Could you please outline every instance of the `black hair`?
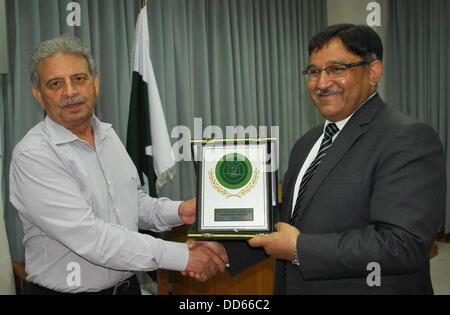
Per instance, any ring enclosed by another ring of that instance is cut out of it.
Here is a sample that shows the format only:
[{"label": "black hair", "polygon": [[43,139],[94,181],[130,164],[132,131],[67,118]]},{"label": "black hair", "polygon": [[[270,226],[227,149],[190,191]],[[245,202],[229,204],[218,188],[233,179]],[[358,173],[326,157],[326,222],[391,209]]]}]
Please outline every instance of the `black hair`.
[{"label": "black hair", "polygon": [[319,50],[333,38],[340,38],[350,53],[362,57],[365,61],[370,62],[376,60],[383,61],[383,45],[381,40],[377,33],[371,28],[365,25],[343,24],[336,24],[326,28],[321,32],[315,35],[309,42],[309,53],[310,57],[315,50]]}]

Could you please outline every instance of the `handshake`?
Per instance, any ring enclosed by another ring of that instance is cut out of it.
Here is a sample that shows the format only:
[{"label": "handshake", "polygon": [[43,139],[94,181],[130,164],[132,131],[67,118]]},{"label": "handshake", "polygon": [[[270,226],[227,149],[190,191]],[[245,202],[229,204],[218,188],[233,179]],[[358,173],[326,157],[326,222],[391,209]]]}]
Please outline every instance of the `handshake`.
[{"label": "handshake", "polygon": [[[225,272],[225,267],[229,262],[227,254],[223,245],[217,242],[205,241],[200,241],[188,240],[187,244],[190,256],[186,270],[181,274],[185,276],[187,275],[200,281],[205,281],[216,274],[218,271]],[[300,231],[296,228],[286,223],[276,223],[275,228],[276,232],[269,234],[252,238],[248,241],[249,247],[262,247],[267,254],[277,259],[288,261],[293,261],[295,257],[295,250],[297,245],[297,241]]]},{"label": "handshake", "polygon": [[[224,272],[226,264],[228,264],[228,258],[225,249],[222,244],[215,242],[211,242],[188,240],[186,243],[189,250],[189,258],[186,270],[182,272],[182,275],[187,276],[187,275],[200,281],[205,281],[216,274],[219,271]],[[191,199],[183,202],[179,207],[178,212],[179,216],[183,223],[188,224],[192,224],[195,222],[196,214],[196,198]]]},{"label": "handshake", "polygon": [[225,268],[228,263],[228,259],[225,248],[220,243],[208,241],[200,241],[188,240],[186,243],[189,250],[189,260],[185,271],[180,274],[190,277],[200,281],[205,281],[216,274],[219,271],[224,273]]},{"label": "handshake", "polygon": [[[182,272],[182,275],[194,278],[200,281],[205,281],[216,274],[218,271],[225,272],[225,267],[229,262],[228,256],[223,245],[217,242],[188,240],[187,244],[189,251],[189,260],[185,271]],[[272,256],[277,259],[292,261],[295,257],[295,252],[297,245],[297,241],[300,231],[295,227],[286,223],[279,223],[275,225],[276,232],[261,236],[257,236],[247,241],[250,247],[262,247],[268,255]],[[193,224],[195,220],[196,208],[196,199],[194,198],[182,203],[179,208],[179,215],[184,224]]]}]

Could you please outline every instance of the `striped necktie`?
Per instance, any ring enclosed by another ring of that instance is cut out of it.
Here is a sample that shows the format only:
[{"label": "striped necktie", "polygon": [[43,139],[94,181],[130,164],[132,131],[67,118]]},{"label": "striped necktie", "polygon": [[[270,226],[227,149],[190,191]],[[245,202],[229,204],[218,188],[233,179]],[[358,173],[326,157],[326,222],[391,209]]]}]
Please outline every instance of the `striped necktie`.
[{"label": "striped necktie", "polygon": [[314,173],[321,163],[322,160],[332,143],[332,137],[340,130],[335,123],[330,123],[326,126],[324,137],[321,144],[319,151],[316,157],[306,171],[302,179],[298,193],[293,213],[290,222],[292,224],[294,223],[299,213],[300,208],[304,193]]}]

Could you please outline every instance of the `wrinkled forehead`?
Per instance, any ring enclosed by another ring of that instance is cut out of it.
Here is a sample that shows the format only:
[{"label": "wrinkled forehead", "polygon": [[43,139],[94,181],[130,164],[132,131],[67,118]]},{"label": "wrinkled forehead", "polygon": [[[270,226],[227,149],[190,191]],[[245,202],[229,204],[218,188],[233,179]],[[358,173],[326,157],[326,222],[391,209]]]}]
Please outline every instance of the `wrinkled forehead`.
[{"label": "wrinkled forehead", "polygon": [[40,76],[44,74],[48,75],[52,73],[62,73],[74,71],[82,73],[90,73],[89,69],[89,65],[87,59],[82,55],[72,53],[59,52],[42,59],[38,64],[37,71]]},{"label": "wrinkled forehead", "polygon": [[92,77],[89,68],[88,62],[84,56],[76,54],[57,53],[53,55],[48,57],[41,60],[38,65],[36,71],[41,85],[45,85],[54,80],[60,80],[73,77],[78,75],[82,75],[88,77]]},{"label": "wrinkled forehead", "polygon": [[327,42],[320,48],[316,48],[311,54],[309,67],[315,66],[320,67],[325,65],[340,64],[345,64],[362,60],[360,56],[353,54],[345,45],[339,37],[334,37]]}]

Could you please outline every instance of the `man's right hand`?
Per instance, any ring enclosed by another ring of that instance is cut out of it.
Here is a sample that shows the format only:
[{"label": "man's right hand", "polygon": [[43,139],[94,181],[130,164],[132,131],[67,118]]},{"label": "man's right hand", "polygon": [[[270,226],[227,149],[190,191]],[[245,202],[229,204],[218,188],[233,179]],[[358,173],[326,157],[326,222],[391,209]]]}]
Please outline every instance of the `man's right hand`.
[{"label": "man's right hand", "polygon": [[186,270],[181,274],[188,274],[192,277],[200,281],[205,281],[216,274],[219,271],[224,273],[226,263],[221,256],[216,253],[212,250],[205,246],[191,246],[190,247],[188,243],[189,253],[189,259],[188,264]]}]

